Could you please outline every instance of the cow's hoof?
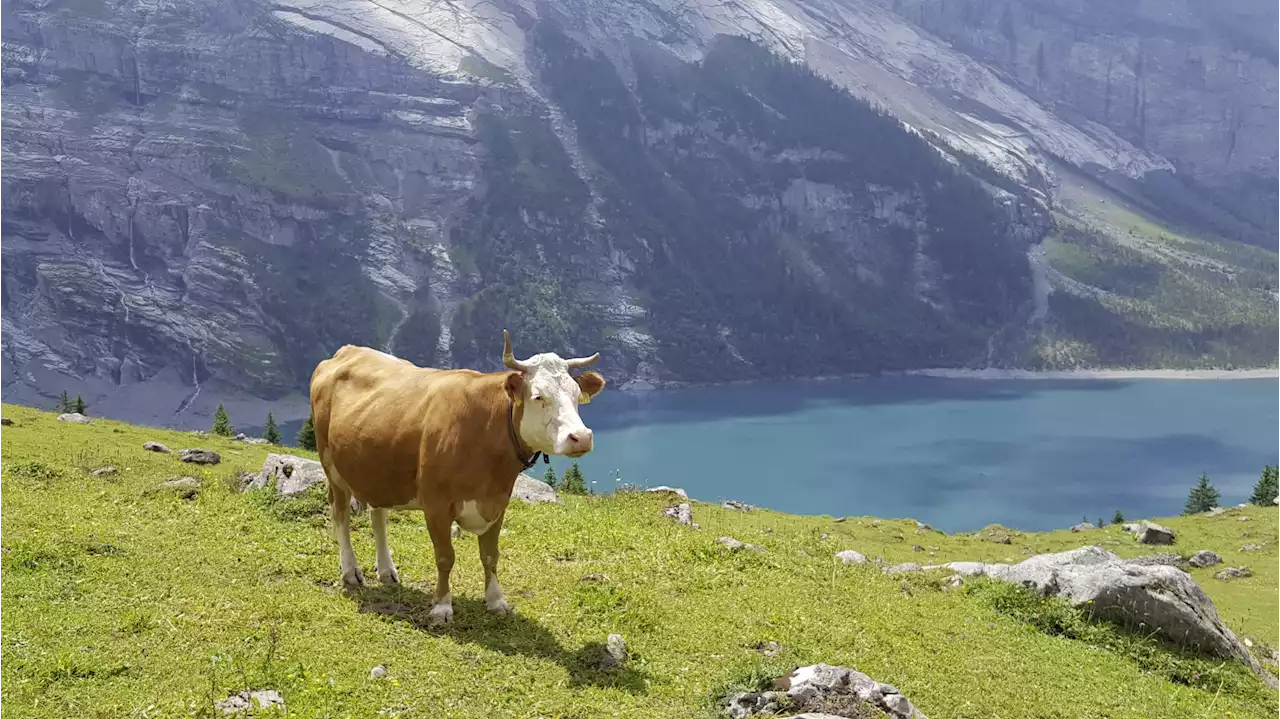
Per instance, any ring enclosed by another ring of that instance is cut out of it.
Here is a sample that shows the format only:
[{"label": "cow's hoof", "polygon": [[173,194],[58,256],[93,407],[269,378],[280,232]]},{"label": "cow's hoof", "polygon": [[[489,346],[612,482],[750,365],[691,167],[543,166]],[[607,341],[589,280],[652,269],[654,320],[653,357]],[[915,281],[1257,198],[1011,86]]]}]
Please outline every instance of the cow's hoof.
[{"label": "cow's hoof", "polygon": [[387,571],[379,571],[378,576],[379,582],[386,585],[399,585],[398,573],[396,569],[393,568]]},{"label": "cow's hoof", "polygon": [[429,626],[437,626],[447,624],[452,621],[453,612],[451,604],[437,604],[431,610],[428,619]]},{"label": "cow's hoof", "polygon": [[505,598],[503,598],[487,604],[488,611],[497,615],[507,615],[512,613],[513,609]]},{"label": "cow's hoof", "polygon": [[363,587],[365,583],[362,571],[357,567],[352,570],[344,571],[342,575],[342,582],[345,587],[350,588],[356,588]]}]

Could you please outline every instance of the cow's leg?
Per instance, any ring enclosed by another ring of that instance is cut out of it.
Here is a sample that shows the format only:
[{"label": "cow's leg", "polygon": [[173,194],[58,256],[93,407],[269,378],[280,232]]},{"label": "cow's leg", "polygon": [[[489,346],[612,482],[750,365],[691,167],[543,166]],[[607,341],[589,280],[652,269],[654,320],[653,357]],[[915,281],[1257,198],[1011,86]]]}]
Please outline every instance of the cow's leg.
[{"label": "cow's leg", "polygon": [[376,570],[379,581],[384,584],[399,584],[398,574],[392,558],[392,554],[386,536],[387,509],[370,508],[370,520],[376,544]]},{"label": "cow's leg", "polygon": [[483,565],[485,581],[485,599],[488,610],[498,614],[506,614],[511,611],[510,606],[505,597],[497,576],[497,570],[499,558],[499,539],[503,518],[501,514],[496,521],[483,533],[478,536],[480,557]]},{"label": "cow's leg", "polygon": [[452,519],[448,513],[437,511],[425,513],[429,532],[432,541],[437,569],[437,579],[433,600],[433,606],[429,615],[429,624],[442,624],[450,622],[453,614],[450,584],[450,575],[455,559],[451,533]]},{"label": "cow's leg", "polygon": [[330,481],[329,486],[329,499],[334,531],[340,550],[340,570],[343,583],[348,586],[363,586],[364,579],[351,543],[350,529],[351,496],[349,491]]}]

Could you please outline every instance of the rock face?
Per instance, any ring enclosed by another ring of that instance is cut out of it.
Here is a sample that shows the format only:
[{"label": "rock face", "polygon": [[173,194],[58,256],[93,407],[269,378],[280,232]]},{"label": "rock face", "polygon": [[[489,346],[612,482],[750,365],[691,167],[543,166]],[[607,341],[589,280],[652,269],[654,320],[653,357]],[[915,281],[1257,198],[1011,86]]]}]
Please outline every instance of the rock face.
[{"label": "rock face", "polygon": [[312,486],[324,483],[327,478],[319,461],[283,454],[269,454],[256,478],[249,485],[253,488],[261,488],[274,485],[278,493],[285,496],[292,496],[302,493]]},{"label": "rock face", "polygon": [[529,504],[534,504],[544,502],[557,502],[561,501],[554,489],[546,483],[522,473],[517,478],[511,496]]},{"label": "rock face", "polygon": [[1044,595],[1061,597],[1076,606],[1088,606],[1096,616],[1120,624],[1157,632],[1168,641],[1221,657],[1239,660],[1264,675],[1253,656],[1219,618],[1212,601],[1188,574],[1177,568],[1160,564],[1144,565],[1126,561],[1100,547],[1089,546],[1061,553],[1037,555],[1015,565],[960,562],[941,565],[963,575],[981,575],[1027,587]]}]

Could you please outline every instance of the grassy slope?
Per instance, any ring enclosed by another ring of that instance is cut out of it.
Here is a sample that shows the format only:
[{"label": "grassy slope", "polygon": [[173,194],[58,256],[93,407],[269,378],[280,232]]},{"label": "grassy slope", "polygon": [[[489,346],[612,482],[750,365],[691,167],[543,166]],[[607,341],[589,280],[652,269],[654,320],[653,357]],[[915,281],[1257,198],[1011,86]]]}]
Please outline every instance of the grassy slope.
[{"label": "grassy slope", "polygon": [[[1107,366],[1199,369],[1275,366],[1277,309],[1274,293],[1277,255],[1272,251],[1220,238],[1195,236],[1167,226],[1097,183],[1063,169],[1061,214],[1056,217],[1060,226],[1094,234],[1092,246],[1082,246],[1060,232],[1043,243],[1050,266],[1071,280],[1102,291],[1095,299],[1081,300],[1114,317],[1113,327],[1127,326],[1122,338],[1100,332],[1098,317],[1060,318],[1040,339],[1037,363],[1049,369]],[[1077,291],[1054,281],[1054,290],[1069,293]],[[1196,348],[1190,345],[1195,337],[1205,338]],[[1050,315],[1060,315],[1066,309],[1059,305]]]},{"label": "grassy slope", "polygon": [[[257,471],[268,449],[97,420],[90,427],[60,423],[47,413],[5,404],[4,415],[17,423],[3,430],[4,550],[3,702],[14,717],[187,716],[208,713],[214,701],[246,686],[281,690],[293,716],[489,717],[712,716],[711,694],[731,683],[817,661],[853,666],[898,687],[932,717],[1132,717],[1275,716],[1276,693],[1229,665],[1206,662],[1207,689],[1173,683],[1120,655],[1038,632],[963,592],[940,592],[921,578],[889,578],[871,567],[837,568],[831,553],[850,547],[891,562],[966,559],[1018,560],[1025,555],[1101,542],[1125,556],[1146,553],[1118,530],[1015,535],[1012,546],[916,529],[915,522],[792,516],[763,511],[742,514],[696,503],[697,532],[658,517],[663,499],[649,495],[567,499],[563,506],[513,504],[507,519],[501,574],[518,616],[498,619],[483,612],[480,566],[473,537],[458,540],[454,626],[430,631],[419,623],[427,611],[434,563],[425,527],[416,514],[394,514],[389,532],[405,587],[385,590],[372,581],[373,548],[366,517],[358,517],[355,547],[372,585],[355,597],[336,588],[337,550],[320,516],[286,519],[252,495],[235,494],[223,481],[239,470]],[[1213,579],[1211,570],[1192,570],[1237,632],[1274,646],[1277,633],[1277,510],[1252,508],[1225,516],[1170,519],[1183,553],[1212,547],[1231,565],[1249,564],[1256,576],[1229,584]],[[612,631],[624,634],[634,654],[629,671],[607,677],[590,668],[592,648]],[[217,449],[225,461],[207,471],[140,448],[147,440]],[[204,477],[204,488],[195,502],[148,492],[162,481],[184,473]],[[764,546],[769,553],[730,555],[713,542],[722,533]],[[396,618],[361,610],[379,602],[400,602],[409,610]],[[769,660],[749,647],[760,640],[777,640],[786,651]],[[85,470],[110,463],[123,470],[112,479],[90,478]],[[1211,679],[1217,671],[1234,676],[1236,689],[1217,693]],[[375,664],[387,665],[388,679],[367,679]],[[608,575],[606,584],[579,581],[593,571]],[[1263,544],[1263,552],[1239,554],[1244,542]]]}]

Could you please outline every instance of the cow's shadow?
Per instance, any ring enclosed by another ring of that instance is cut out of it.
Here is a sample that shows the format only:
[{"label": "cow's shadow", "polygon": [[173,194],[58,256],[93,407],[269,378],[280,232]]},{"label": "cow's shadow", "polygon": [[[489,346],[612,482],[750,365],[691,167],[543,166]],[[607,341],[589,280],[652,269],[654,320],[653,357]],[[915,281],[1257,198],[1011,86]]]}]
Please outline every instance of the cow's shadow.
[{"label": "cow's shadow", "polygon": [[572,686],[594,685],[621,689],[633,694],[647,694],[648,684],[646,674],[627,665],[606,672],[597,667],[605,646],[599,642],[589,643],[576,650],[567,649],[540,623],[515,611],[504,616],[494,615],[487,610],[483,602],[467,597],[453,596],[453,622],[440,626],[428,622],[433,599],[430,594],[412,586],[370,586],[344,590],[344,594],[358,605],[359,612],[377,614],[436,636],[449,637],[462,644],[474,644],[508,655],[521,655],[552,660],[568,670]]}]

